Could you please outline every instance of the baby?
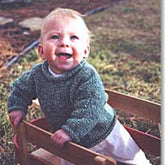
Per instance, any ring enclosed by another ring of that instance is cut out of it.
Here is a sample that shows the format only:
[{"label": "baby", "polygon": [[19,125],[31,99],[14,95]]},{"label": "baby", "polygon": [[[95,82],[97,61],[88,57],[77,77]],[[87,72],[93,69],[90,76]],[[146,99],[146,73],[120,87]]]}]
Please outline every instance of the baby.
[{"label": "baby", "polygon": [[[116,160],[123,163],[134,165],[148,165],[150,164],[145,155],[139,148],[129,134],[116,118],[115,110],[110,107],[107,103],[108,99],[102,82],[99,75],[93,66],[86,61],[90,51],[90,33],[80,13],[71,9],[57,8],[48,15],[44,20],[41,29],[41,33],[40,42],[38,46],[38,51],[40,56],[44,61],[43,63],[35,65],[32,69],[26,72],[12,83],[11,88],[11,92],[8,98],[8,108],[10,120],[13,127],[16,127],[21,120],[27,113],[28,106],[31,105],[33,99],[38,98],[42,110],[51,127],[53,134],[51,138],[58,147],[63,147],[64,144],[71,141],[97,152],[105,154],[112,157]],[[62,165],[72,164],[70,162],[63,160]]]}]

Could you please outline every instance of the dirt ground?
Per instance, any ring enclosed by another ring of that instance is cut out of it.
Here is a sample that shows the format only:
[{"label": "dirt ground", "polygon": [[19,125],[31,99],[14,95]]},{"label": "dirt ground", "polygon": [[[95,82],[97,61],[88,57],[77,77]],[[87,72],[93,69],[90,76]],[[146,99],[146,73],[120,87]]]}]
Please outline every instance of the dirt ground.
[{"label": "dirt ground", "polygon": [[[88,1],[90,0],[76,0],[78,1],[70,0],[71,1],[63,0],[33,0],[32,2],[28,4],[24,4],[23,2],[0,4],[0,16],[2,17],[11,18],[14,20],[12,23],[8,23],[4,25],[0,25],[0,68],[5,67],[6,65],[12,58],[16,56],[23,50],[31,43],[36,40],[39,36],[39,31],[32,32],[27,28],[23,28],[18,25],[18,22],[22,21],[26,18],[35,17],[44,17],[51,11],[55,8],[58,7],[62,7],[71,8],[77,10],[83,14],[94,9],[102,7],[107,7],[113,3],[115,3],[114,0],[104,0],[100,1],[96,0]],[[28,36],[27,34],[28,31]]]}]

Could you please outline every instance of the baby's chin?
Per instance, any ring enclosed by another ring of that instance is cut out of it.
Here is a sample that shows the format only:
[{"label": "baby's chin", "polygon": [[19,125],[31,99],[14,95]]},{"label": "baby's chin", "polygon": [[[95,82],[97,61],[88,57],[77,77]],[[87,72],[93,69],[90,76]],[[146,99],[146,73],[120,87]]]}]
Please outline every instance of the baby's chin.
[{"label": "baby's chin", "polygon": [[52,71],[54,71],[54,73],[59,74],[65,73],[72,70],[79,65],[81,61],[73,61],[73,58],[72,58],[65,60],[60,60],[59,62],[59,59],[54,62],[53,66],[51,66]]}]

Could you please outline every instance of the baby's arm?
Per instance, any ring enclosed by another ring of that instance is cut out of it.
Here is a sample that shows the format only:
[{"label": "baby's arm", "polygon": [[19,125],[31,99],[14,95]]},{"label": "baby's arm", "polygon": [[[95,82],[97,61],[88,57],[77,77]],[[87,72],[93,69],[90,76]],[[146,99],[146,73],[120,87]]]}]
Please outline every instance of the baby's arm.
[{"label": "baby's arm", "polygon": [[[36,93],[34,80],[30,70],[29,72],[26,72],[21,76],[14,81],[11,85],[10,88],[10,92],[7,101],[8,110],[9,114],[14,111],[18,111],[17,110],[21,111],[25,114],[27,113],[28,107],[28,106],[32,104],[32,100],[36,98],[37,97]],[[11,115],[13,116],[13,112]],[[20,111],[19,114],[21,114]]]},{"label": "baby's arm", "polygon": [[62,129],[61,129],[57,131],[53,134],[52,134],[51,138],[55,143],[58,147],[62,148],[65,143],[71,141],[72,141],[72,140],[68,134]]}]

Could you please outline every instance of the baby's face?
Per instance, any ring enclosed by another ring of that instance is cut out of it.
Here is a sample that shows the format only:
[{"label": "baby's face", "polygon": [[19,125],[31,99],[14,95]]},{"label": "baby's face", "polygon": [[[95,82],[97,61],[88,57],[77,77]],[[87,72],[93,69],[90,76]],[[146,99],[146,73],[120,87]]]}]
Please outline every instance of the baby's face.
[{"label": "baby's face", "polygon": [[52,71],[58,74],[66,72],[69,70],[73,69],[75,67],[81,62],[83,58],[87,56],[89,52],[89,46],[87,40],[87,32],[82,21],[83,20],[76,19],[69,17],[66,16],[62,18],[53,19],[47,23],[43,32],[43,34],[41,40],[41,44],[39,44],[38,49],[39,53],[42,58],[47,60],[49,64]]}]

